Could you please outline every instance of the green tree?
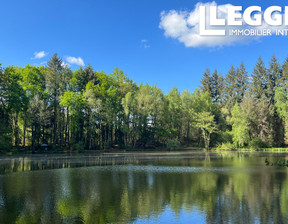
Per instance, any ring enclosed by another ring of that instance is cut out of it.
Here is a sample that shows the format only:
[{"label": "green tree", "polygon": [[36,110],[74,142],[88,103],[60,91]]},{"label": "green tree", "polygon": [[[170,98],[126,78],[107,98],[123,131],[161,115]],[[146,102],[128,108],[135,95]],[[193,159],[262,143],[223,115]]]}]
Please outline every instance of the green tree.
[{"label": "green tree", "polygon": [[279,86],[283,87],[287,89],[288,87],[288,57],[287,57],[284,62],[282,66],[282,73],[281,78],[279,82]]},{"label": "green tree", "polygon": [[98,80],[95,72],[91,65],[90,64],[85,68],[84,69],[81,67],[75,71],[71,80],[72,88],[75,92],[81,92],[85,91],[86,87],[86,86],[88,83],[89,82],[93,83],[94,85],[98,84]]},{"label": "green tree", "polygon": [[267,83],[266,93],[266,97],[267,97],[270,104],[274,105],[274,100],[276,88],[279,86],[282,74],[281,68],[279,63],[275,55],[273,55],[270,62],[270,66],[267,72],[267,79],[266,83]]},{"label": "green tree", "polygon": [[223,92],[223,96],[225,104],[229,110],[231,109],[237,100],[237,92],[238,88],[237,71],[232,64],[231,67],[225,77],[225,83]]},{"label": "green tree", "polygon": [[211,96],[214,103],[221,103],[222,101],[223,84],[224,80],[220,72],[219,74],[216,68],[214,72],[212,75],[211,80],[212,84],[211,91]]},{"label": "green tree", "polygon": [[[42,135],[42,141],[45,141],[45,126],[48,123],[43,121],[49,117],[40,120],[40,113],[46,114],[47,107],[47,101],[48,95],[45,89],[46,87],[44,76],[45,70],[44,66],[39,67],[27,65],[23,68],[19,68],[19,72],[21,76],[21,84],[26,93],[29,101],[27,108],[22,114],[23,126],[23,146],[26,146],[26,140],[29,136],[29,132],[31,132],[31,140],[32,148],[33,150],[37,139],[38,144]],[[46,106],[44,109],[42,104],[45,104]],[[41,109],[46,110],[41,112]]]},{"label": "green tree", "polygon": [[211,134],[215,132],[217,130],[216,125],[214,118],[214,115],[210,112],[202,112],[198,114],[196,114],[195,125],[196,127],[200,128],[202,132],[202,136],[204,140],[206,150],[207,149],[208,149],[210,144],[210,140]]},{"label": "green tree", "polygon": [[19,124],[19,116],[22,112],[27,110],[28,103],[28,99],[23,88],[21,84],[21,76],[19,72],[17,67],[7,66],[2,73],[1,84],[2,82],[1,92],[3,105],[7,113],[9,113],[10,123],[11,121],[12,130],[14,138],[14,145],[19,147],[21,141],[20,134],[21,130]]},{"label": "green tree", "polygon": [[200,89],[204,92],[208,92],[210,95],[212,91],[212,81],[210,71],[207,67],[206,70],[204,73],[202,78],[200,82],[201,82],[201,86]]},{"label": "green tree", "polygon": [[245,115],[242,110],[240,106],[236,103],[233,108],[232,113],[231,121],[232,125],[232,130],[233,140],[234,144],[238,146],[239,147],[243,147],[245,143],[248,143],[249,141],[249,131],[248,122],[246,119]]},{"label": "green tree", "polygon": [[0,123],[1,121],[0,130],[0,142],[1,142],[0,146],[0,150],[8,150],[11,148],[12,144],[12,127],[10,115],[8,107],[8,89],[9,77],[8,77],[4,74],[4,70],[1,65],[1,62],[0,65]]},{"label": "green tree", "polygon": [[194,123],[196,128],[199,128],[201,131],[201,135],[204,141],[205,147],[207,149],[209,148],[211,135],[213,133],[217,130],[215,119],[215,115],[214,115],[216,108],[214,104],[212,103],[212,99],[209,93],[207,92],[203,92],[197,89],[196,88],[192,96],[193,100],[193,105],[191,109],[191,115],[192,113]]},{"label": "green tree", "polygon": [[137,138],[136,128],[137,110],[136,105],[135,92],[128,92],[122,100],[122,102],[121,102],[123,106],[125,116],[124,119],[124,124],[122,128],[124,135],[124,142],[125,146],[132,145],[132,143],[135,148],[136,144],[136,136]]},{"label": "green tree", "polygon": [[266,78],[267,76],[267,70],[263,61],[261,57],[260,56],[255,67],[254,68],[252,76],[252,81],[250,87],[251,94],[256,98],[259,99],[264,95],[267,88]]},{"label": "green tree", "polygon": [[237,90],[236,89],[237,94],[236,101],[239,103],[241,103],[247,91],[248,87],[249,79],[248,74],[245,67],[244,63],[242,61],[239,68],[237,68],[236,74]]},{"label": "green tree", "polygon": [[192,126],[193,119],[193,115],[191,112],[191,110],[193,106],[193,100],[192,93],[188,90],[183,90],[180,96],[181,99],[182,117],[181,121],[182,131],[181,135],[182,134],[181,138],[182,138],[184,142],[189,142],[190,140],[191,128],[192,130],[193,124]]},{"label": "green tree", "polygon": [[63,88],[62,81],[63,83],[62,74],[64,70],[63,63],[62,59],[58,57],[57,53],[55,53],[50,59],[47,63],[47,69],[45,75],[46,82],[47,84],[47,88],[50,98],[50,104],[52,108],[53,116],[51,116],[51,123],[53,124],[52,139],[53,144],[58,144],[59,141],[57,133],[58,126],[59,108],[60,96],[62,92]]},{"label": "green tree", "polygon": [[221,103],[222,99],[222,92],[224,79],[220,73],[219,74],[216,68],[214,72],[211,76],[210,72],[211,71],[207,68],[203,75],[202,79],[201,80],[201,84],[200,89],[204,92],[208,92],[211,96],[212,98],[214,103]]},{"label": "green tree", "polygon": [[[250,139],[257,138],[259,138],[268,145],[274,144],[273,143],[273,141],[276,141],[275,135],[278,133],[273,130],[274,108],[270,106],[265,96],[263,96],[259,99],[256,98],[252,96],[248,96],[250,97],[245,98],[241,104],[241,108],[242,110],[245,115],[245,117],[248,122]],[[280,145],[281,140],[279,138],[278,141]],[[277,128],[281,129],[281,125]]]},{"label": "green tree", "polygon": [[[84,112],[86,108],[86,99],[82,94],[82,93],[69,92],[65,92],[63,96],[61,98],[60,105],[66,108],[67,113],[68,112],[67,116],[67,126],[65,131],[67,136],[66,138],[69,143],[69,138],[71,134],[72,144],[76,144],[80,142],[84,143],[84,124],[85,114]],[[68,135],[68,128],[71,130],[70,135]],[[69,123],[70,119],[68,117],[72,117],[71,118],[71,123]]]},{"label": "green tree", "polygon": [[167,112],[169,117],[167,123],[168,121],[169,127],[169,131],[170,137],[171,139],[180,138],[181,126],[182,108],[180,94],[177,88],[175,86],[168,94],[166,100],[167,98],[168,104],[168,110]]},{"label": "green tree", "polygon": [[287,146],[288,142],[288,102],[288,93],[287,89],[283,87],[280,87],[276,89],[275,98],[276,103],[275,104],[278,113],[281,118],[283,119],[285,132],[285,143]]},{"label": "green tree", "polygon": [[167,133],[165,127],[166,116],[165,113],[165,107],[166,105],[164,97],[164,93],[161,89],[154,85],[151,89],[152,98],[151,111],[151,125],[152,137],[151,141],[154,141],[155,146],[156,145],[160,144],[161,140],[163,143],[167,137]]}]

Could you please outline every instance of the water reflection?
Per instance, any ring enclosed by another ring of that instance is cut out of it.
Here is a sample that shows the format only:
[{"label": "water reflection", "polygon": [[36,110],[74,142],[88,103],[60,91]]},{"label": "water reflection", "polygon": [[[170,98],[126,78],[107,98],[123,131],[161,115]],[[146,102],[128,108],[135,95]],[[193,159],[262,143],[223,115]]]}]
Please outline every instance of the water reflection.
[{"label": "water reflection", "polygon": [[[205,166],[209,166],[210,162],[210,159],[220,159],[235,158],[239,159],[254,156],[273,156],[276,154],[262,153],[227,152],[220,152],[214,153],[203,152],[187,153],[142,153],[138,154],[132,153],[97,154],[79,155],[37,155],[11,156],[4,156],[0,157],[0,174],[16,172],[51,169],[96,166],[100,166],[126,164],[152,164],[159,165],[163,164],[173,166],[195,166],[198,162],[199,166],[203,166],[203,161]],[[285,158],[285,153],[276,155],[280,158]],[[224,166],[228,164],[220,164]]]},{"label": "water reflection", "polygon": [[[0,220],[4,223],[148,223],[199,223],[203,222],[208,223],[288,223],[288,184],[286,168],[265,167],[264,163],[265,157],[239,155],[222,157],[218,155],[210,154],[208,159],[205,154],[200,158],[149,159],[129,158],[129,163],[124,160],[119,165],[95,166],[70,169],[60,169],[42,170],[30,172],[8,172],[8,162],[5,163],[5,174],[0,175]],[[12,163],[10,170],[30,170],[35,168],[36,158],[16,159]],[[72,167],[79,162],[67,158],[52,167],[59,167],[63,166]],[[47,157],[47,166],[53,166],[48,161],[52,159]],[[42,162],[40,157],[37,167],[41,167]],[[83,164],[90,165],[84,157]],[[89,159],[95,161],[95,157]]]}]

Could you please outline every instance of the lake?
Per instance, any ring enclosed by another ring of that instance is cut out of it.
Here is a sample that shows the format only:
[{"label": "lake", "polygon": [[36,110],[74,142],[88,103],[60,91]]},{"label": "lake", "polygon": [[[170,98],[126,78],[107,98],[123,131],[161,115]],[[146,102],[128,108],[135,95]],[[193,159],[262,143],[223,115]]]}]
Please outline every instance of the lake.
[{"label": "lake", "polygon": [[288,153],[261,153],[227,152],[218,153],[193,152],[189,153],[116,153],[65,155],[36,155],[0,156],[0,223],[125,223],[288,223],[288,167],[265,167],[265,160],[266,156],[271,162],[280,159],[288,159]]}]

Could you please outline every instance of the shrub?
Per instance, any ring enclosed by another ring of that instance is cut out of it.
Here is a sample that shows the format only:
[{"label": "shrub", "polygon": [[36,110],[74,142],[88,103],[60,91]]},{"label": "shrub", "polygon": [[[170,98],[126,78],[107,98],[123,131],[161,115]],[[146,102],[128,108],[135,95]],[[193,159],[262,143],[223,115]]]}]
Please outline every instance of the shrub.
[{"label": "shrub", "polygon": [[7,136],[3,134],[0,132],[1,133],[0,138],[0,151],[7,151],[11,150],[12,146],[12,141],[11,136]]},{"label": "shrub", "polygon": [[180,143],[179,141],[175,139],[176,140],[169,140],[167,143],[167,148],[170,150],[174,150],[179,149]]},{"label": "shrub", "polygon": [[80,141],[72,145],[72,150],[79,151],[83,151],[85,149],[85,145],[83,141]]},{"label": "shrub", "polygon": [[112,146],[112,145],[110,141],[105,141],[107,142],[104,142],[103,146],[104,150],[110,150]]},{"label": "shrub", "polygon": [[233,141],[233,134],[232,136],[231,131],[221,131],[220,133],[221,139],[224,144],[227,143],[232,143]]},{"label": "shrub", "polygon": [[256,149],[264,148],[266,146],[264,142],[259,138],[255,138],[251,140],[249,144],[250,147]]},{"label": "shrub", "polygon": [[227,143],[223,143],[219,145],[218,145],[217,149],[222,150],[231,150],[235,149],[235,148],[234,144],[233,144],[229,142],[225,142]]}]

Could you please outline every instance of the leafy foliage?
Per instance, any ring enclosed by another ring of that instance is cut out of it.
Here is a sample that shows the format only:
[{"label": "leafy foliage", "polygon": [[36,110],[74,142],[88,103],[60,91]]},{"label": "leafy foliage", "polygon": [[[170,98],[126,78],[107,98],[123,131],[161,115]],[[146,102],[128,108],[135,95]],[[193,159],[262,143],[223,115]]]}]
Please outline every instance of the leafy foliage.
[{"label": "leafy foliage", "polygon": [[180,143],[178,140],[169,140],[167,143],[167,148],[170,150],[174,150],[179,149]]},{"label": "leafy foliage", "polygon": [[265,143],[259,138],[255,138],[251,140],[249,144],[250,147],[256,149],[264,148],[265,147]]},{"label": "leafy foliage", "polygon": [[240,147],[243,147],[245,143],[248,143],[249,139],[249,130],[248,123],[244,114],[237,102],[234,107],[233,107],[231,120],[232,126],[232,130],[233,140],[234,144]]},{"label": "leafy foliage", "polygon": [[41,144],[48,144],[49,148],[78,150],[89,149],[134,148],[169,147],[175,143],[187,146],[204,144],[206,148],[218,146],[224,148],[275,146],[282,146],[288,143],[288,58],[282,67],[274,55],[267,67],[260,57],[250,77],[243,63],[238,67],[232,66],[224,77],[216,70],[211,74],[208,68],[203,75],[200,88],[193,91],[185,90],[181,92],[175,87],[166,94],[156,86],[145,84],[136,85],[124,72],[117,68],[110,74],[93,70],[91,65],[73,71],[64,65],[61,58],[55,53],[45,65],[40,67],[28,65],[23,68],[10,66],[4,68],[0,67],[0,144],[1,150],[11,150],[11,148],[24,147],[34,150],[41,148]]}]

